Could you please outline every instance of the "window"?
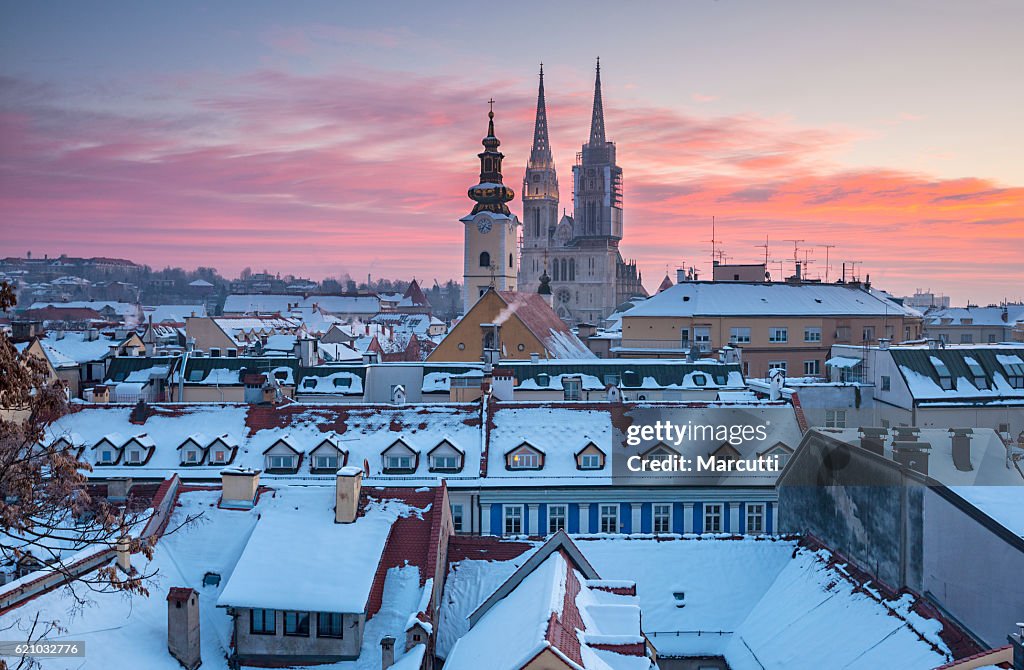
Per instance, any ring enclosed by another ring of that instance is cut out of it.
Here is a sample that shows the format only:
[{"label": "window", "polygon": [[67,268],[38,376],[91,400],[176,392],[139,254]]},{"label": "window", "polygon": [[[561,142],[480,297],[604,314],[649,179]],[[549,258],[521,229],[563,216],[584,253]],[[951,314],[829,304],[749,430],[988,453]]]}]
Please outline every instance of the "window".
[{"label": "window", "polygon": [[317,637],[330,638],[343,638],[343,613],[321,612],[317,616]]},{"label": "window", "polygon": [[881,391],[891,391],[891,376],[882,375],[881,378]]},{"label": "window", "polygon": [[765,532],[764,525],[765,507],[763,503],[753,504],[746,504],[746,534],[760,534]]},{"label": "window", "polygon": [[479,267],[489,268],[491,264],[490,254],[485,251],[480,254],[479,259]]},{"label": "window", "polygon": [[603,383],[607,386],[619,386],[620,382],[620,377],[616,374],[605,374],[603,377]]},{"label": "window", "polygon": [[126,461],[129,463],[141,463],[141,451],[136,449],[128,450],[128,453]]},{"label": "window", "polygon": [[463,504],[452,504],[451,507],[452,517],[454,532],[458,533],[462,533],[464,520],[463,513]]},{"label": "window", "polygon": [[996,336],[997,335],[989,333],[987,337],[987,342],[990,343],[994,343],[998,340],[996,340]]},{"label": "window", "polygon": [[1002,433],[1009,433],[1009,424],[1007,423],[999,423],[997,432]]},{"label": "window", "polygon": [[195,449],[190,449],[185,451],[185,462],[189,463],[193,463],[197,462],[198,458],[198,453]]},{"label": "window", "polygon": [[309,612],[304,612],[286,611],[284,614],[284,634],[288,636],[299,636],[308,637],[310,630],[309,625],[310,621]]},{"label": "window", "polygon": [[862,342],[872,342],[875,338],[875,332],[873,326],[865,326],[862,330]]},{"label": "window", "polygon": [[788,366],[786,361],[770,361],[768,364],[769,373],[773,370],[780,370],[784,373],[787,373],[787,368]]},{"label": "window", "polygon": [[204,376],[204,371],[201,369],[194,369],[189,371],[188,376],[188,382],[199,382],[203,380]]},{"label": "window", "polygon": [[773,343],[784,343],[788,342],[788,329],[784,327],[773,327],[769,329],[769,341]]},{"label": "window", "polygon": [[960,342],[963,344],[970,344],[974,342],[973,333],[962,333],[960,337]]},{"label": "window", "polygon": [[214,458],[217,463],[224,462],[226,458],[226,452],[223,450],[218,450],[214,452]]},{"label": "window", "polygon": [[849,326],[838,326],[836,332],[836,341],[842,343],[850,342],[851,336],[851,330]]},{"label": "window", "polygon": [[548,505],[548,533],[553,534],[561,530],[567,530],[567,509],[566,505]]},{"label": "window", "polygon": [[600,454],[583,454],[580,458],[580,468],[586,470],[597,469],[601,469],[601,458]]},{"label": "window", "polygon": [[751,329],[748,327],[734,327],[730,329],[730,343],[739,344],[751,342]]},{"label": "window", "polygon": [[521,449],[512,455],[509,466],[512,469],[536,469],[540,467],[539,457],[537,453],[525,449]]},{"label": "window", "polygon": [[504,529],[505,535],[518,535],[523,533],[523,509],[522,505],[506,505],[504,508]]},{"label": "window", "polygon": [[618,518],[619,506],[616,504],[600,504],[599,511],[600,533],[618,533],[619,529]]},{"label": "window", "polygon": [[436,455],[432,457],[432,463],[431,467],[436,470],[457,470],[459,467],[459,457],[454,454],[449,455]]},{"label": "window", "polygon": [[577,401],[581,399],[581,380],[577,378],[567,378],[562,380],[562,384],[564,393],[564,400],[571,401]]},{"label": "window", "polygon": [[688,349],[690,346],[689,329],[681,329],[680,333],[681,341],[681,348]]},{"label": "window", "polygon": [[710,327],[704,326],[694,327],[694,340],[701,352],[710,352],[712,347],[711,346]]},{"label": "window", "polygon": [[413,460],[411,456],[407,455],[388,455],[385,460],[385,469],[413,469]]},{"label": "window", "polygon": [[268,457],[269,469],[289,469],[294,467],[294,456],[288,455],[270,455]]},{"label": "window", "polygon": [[804,362],[804,374],[808,376],[819,375],[820,373],[820,360],[809,360]]},{"label": "window", "polygon": [[825,422],[826,428],[837,428],[842,429],[846,428],[846,410],[826,410],[826,417]]},{"label": "window", "polygon": [[338,469],[338,457],[335,455],[317,455],[314,460],[316,469]]},{"label": "window", "polygon": [[706,504],[704,507],[704,532],[709,533],[718,533],[722,532],[722,504]]},{"label": "window", "polygon": [[272,635],[276,635],[276,610],[270,609],[250,609],[250,634]]},{"label": "window", "polygon": [[666,533],[671,532],[671,504],[653,504],[653,533]]}]

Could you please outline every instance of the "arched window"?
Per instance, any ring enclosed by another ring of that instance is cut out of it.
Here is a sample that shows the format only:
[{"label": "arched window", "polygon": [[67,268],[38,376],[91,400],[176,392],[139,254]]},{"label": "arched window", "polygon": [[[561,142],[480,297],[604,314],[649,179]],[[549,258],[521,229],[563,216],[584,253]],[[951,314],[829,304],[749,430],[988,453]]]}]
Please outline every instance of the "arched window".
[{"label": "arched window", "polygon": [[479,259],[479,263],[480,267],[490,268],[491,263],[490,254],[486,251],[481,253]]},{"label": "arched window", "polygon": [[509,261],[508,268],[510,269],[514,269],[514,263],[513,254],[509,253]]},{"label": "arched window", "polygon": [[574,282],[575,278],[575,259],[570,259],[569,268],[569,280]]},{"label": "arched window", "polygon": [[484,171],[487,172],[491,172],[492,170],[492,159],[490,158],[485,158],[484,161]]},{"label": "arched window", "polygon": [[561,261],[561,273],[564,281],[569,281],[568,266],[568,260],[564,258]]}]

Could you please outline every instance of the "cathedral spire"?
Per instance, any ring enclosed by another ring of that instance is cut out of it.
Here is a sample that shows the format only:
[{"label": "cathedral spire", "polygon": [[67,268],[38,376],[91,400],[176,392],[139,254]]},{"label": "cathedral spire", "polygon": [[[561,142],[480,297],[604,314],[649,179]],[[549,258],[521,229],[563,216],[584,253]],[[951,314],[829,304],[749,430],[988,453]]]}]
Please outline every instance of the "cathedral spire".
[{"label": "cathedral spire", "polygon": [[606,143],[603,104],[602,99],[600,69],[600,60],[598,57],[597,61],[592,120],[589,144],[591,146],[599,146],[603,147]]},{"label": "cathedral spire", "polygon": [[553,160],[550,147],[546,111],[543,64],[540,67],[538,96],[533,144],[528,167],[547,167],[553,165]]}]

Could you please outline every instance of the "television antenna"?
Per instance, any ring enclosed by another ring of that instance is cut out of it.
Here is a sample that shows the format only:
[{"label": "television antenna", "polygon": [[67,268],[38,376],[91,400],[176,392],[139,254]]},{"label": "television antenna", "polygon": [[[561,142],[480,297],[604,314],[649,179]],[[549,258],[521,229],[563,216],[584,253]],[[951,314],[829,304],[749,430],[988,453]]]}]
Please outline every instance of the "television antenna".
[{"label": "television antenna", "polygon": [[825,267],[825,283],[828,283],[829,279],[830,266],[829,259],[829,252],[831,248],[835,248],[837,246],[833,244],[824,244],[820,246],[824,247],[826,252]]}]

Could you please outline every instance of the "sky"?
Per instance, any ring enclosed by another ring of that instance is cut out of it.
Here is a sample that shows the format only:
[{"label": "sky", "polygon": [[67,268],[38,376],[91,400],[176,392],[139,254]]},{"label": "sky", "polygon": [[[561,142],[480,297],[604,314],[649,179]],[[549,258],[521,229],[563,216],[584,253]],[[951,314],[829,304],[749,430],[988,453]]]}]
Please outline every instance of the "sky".
[{"label": "sky", "polygon": [[875,285],[901,296],[920,288],[981,304],[1024,298],[1024,138],[1021,128],[1024,4],[1017,0],[820,2],[809,1],[535,2],[492,5],[476,2],[310,2],[299,3],[215,2],[0,2],[0,254],[121,256],[158,268],[212,266],[233,277],[245,266],[318,279],[344,275],[447,281],[462,276],[462,218],[472,207],[465,190],[477,181],[488,99],[495,98],[496,129],[505,155],[505,179],[518,193],[532,138],[538,65],[544,63],[549,123],[564,206],[571,212],[571,164],[589,132],[595,57],[601,57],[607,132],[625,172],[624,258],[637,260],[649,290],[677,266],[695,266],[707,276],[711,262],[712,221],[727,262],[763,261],[766,236],[773,275],[791,274],[795,239],[811,276],[824,276],[827,244],[832,281],[846,260]]}]

